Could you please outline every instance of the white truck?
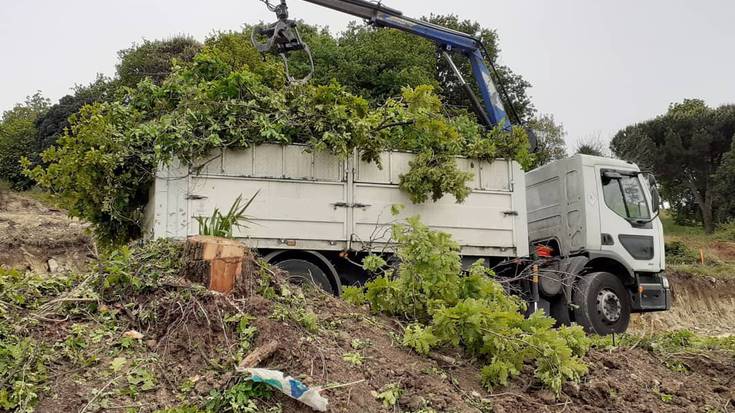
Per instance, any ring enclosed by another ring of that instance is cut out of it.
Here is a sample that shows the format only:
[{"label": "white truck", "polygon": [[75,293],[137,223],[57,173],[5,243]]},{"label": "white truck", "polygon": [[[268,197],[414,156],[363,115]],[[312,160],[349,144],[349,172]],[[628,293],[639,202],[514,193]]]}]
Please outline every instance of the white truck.
[{"label": "white truck", "polygon": [[[530,312],[542,308],[562,325],[577,321],[589,331],[604,334],[626,330],[631,312],[656,311],[671,308],[671,294],[665,274],[662,226],[657,217],[659,200],[654,181],[632,164],[612,159],[579,155],[524,173],[516,162],[499,159],[492,162],[456,158],[460,168],[473,174],[472,193],[460,204],[450,194],[437,201],[416,205],[398,187],[400,175],[408,170],[412,153],[386,152],[381,155],[383,168],[361,161],[358,152],[344,161],[328,153],[310,152],[305,146],[266,144],[244,150],[223,149],[190,167],[175,164],[158,171],[145,214],[148,236],[181,238],[198,233],[197,216],[207,216],[216,208],[227,210],[239,194],[247,199],[258,193],[247,212],[252,224],[235,235],[269,261],[297,276],[307,277],[323,288],[338,295],[342,286],[364,282],[367,276],[353,263],[369,252],[384,253],[390,244],[390,224],[411,215],[420,215],[424,223],[435,229],[450,233],[460,245],[464,264],[482,259],[501,276],[510,276],[529,303]],[[392,215],[391,206],[398,204],[405,206],[398,217]]]}]

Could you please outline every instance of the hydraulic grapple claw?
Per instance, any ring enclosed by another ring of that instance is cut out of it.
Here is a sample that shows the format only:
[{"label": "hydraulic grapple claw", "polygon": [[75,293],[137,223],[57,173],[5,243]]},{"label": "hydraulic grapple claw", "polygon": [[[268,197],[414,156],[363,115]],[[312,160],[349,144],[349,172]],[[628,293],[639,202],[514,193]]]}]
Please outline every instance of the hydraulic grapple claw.
[{"label": "hydraulic grapple claw", "polygon": [[[276,6],[272,6],[266,1],[268,8],[276,13],[278,20],[270,26],[266,27],[258,27],[254,28],[251,34],[251,41],[256,50],[262,53],[275,53],[283,58],[287,81],[291,83],[301,84],[306,82],[313,76],[314,68],[313,57],[307,44],[303,42],[298,31],[296,22],[292,20],[288,20],[288,11],[285,0],[281,0],[280,4]],[[298,79],[292,77],[289,71],[288,56],[291,52],[302,50],[307,55],[310,68],[309,72],[305,77]],[[267,39],[264,43],[258,41],[256,35],[267,37]]]}]

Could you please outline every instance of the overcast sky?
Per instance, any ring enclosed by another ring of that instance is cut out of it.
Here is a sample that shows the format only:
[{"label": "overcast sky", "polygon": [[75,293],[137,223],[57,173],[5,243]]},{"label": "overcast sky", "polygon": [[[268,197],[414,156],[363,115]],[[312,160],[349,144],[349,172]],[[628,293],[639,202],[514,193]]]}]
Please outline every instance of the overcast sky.
[{"label": "overcast sky", "polygon": [[[569,146],[575,147],[577,140],[599,135],[606,140],[620,128],[663,112],[670,103],[689,97],[704,99],[710,106],[735,102],[735,0],[628,0],[606,1],[574,0],[384,0],[385,4],[414,17],[435,13],[444,14],[453,13],[465,18],[476,19],[484,26],[497,29],[500,39],[502,61],[533,84],[530,93],[538,111],[552,114],[567,129]],[[155,39],[185,32],[201,40],[214,30],[238,30],[243,22],[271,21],[276,18],[257,0],[130,0],[126,1],[74,0],[0,0],[0,110],[6,110],[37,90],[54,101],[70,91],[72,84],[92,82],[97,72],[112,75],[117,58],[116,51],[142,39]],[[298,0],[289,0],[291,16],[339,31],[353,18]]]}]

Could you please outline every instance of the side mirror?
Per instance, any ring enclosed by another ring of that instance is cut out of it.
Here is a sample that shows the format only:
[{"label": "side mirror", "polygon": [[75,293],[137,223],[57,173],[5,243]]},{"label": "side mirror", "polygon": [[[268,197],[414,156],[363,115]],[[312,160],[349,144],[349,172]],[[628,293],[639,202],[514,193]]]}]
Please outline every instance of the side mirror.
[{"label": "side mirror", "polygon": [[651,193],[652,209],[654,214],[659,212],[660,205],[661,201],[660,195],[657,187],[657,183],[655,178],[652,174],[648,174],[648,178],[649,186]]}]

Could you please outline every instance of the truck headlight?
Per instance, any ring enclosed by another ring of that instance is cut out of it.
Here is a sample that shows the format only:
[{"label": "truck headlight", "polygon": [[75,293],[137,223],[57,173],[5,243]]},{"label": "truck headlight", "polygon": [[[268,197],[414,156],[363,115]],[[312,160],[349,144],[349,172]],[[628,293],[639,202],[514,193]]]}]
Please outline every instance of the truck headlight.
[{"label": "truck headlight", "polygon": [[668,278],[664,275],[661,275],[661,283],[664,288],[668,289],[670,286]]}]

